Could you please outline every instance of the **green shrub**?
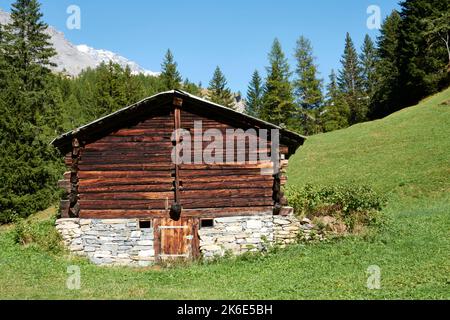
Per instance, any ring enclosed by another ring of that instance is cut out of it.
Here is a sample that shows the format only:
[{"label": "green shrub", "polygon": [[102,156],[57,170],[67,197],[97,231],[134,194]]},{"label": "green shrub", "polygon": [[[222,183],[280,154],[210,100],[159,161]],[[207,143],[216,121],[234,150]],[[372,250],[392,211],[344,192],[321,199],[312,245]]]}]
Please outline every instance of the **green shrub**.
[{"label": "green shrub", "polygon": [[63,250],[61,243],[61,237],[55,228],[55,224],[53,220],[48,220],[34,223],[30,223],[30,222],[23,219],[17,219],[15,223],[15,227],[12,231],[12,237],[15,243],[25,246],[36,246],[48,252],[57,253]]},{"label": "green shrub", "polygon": [[386,203],[385,197],[377,193],[370,186],[348,185],[320,186],[307,185],[303,187],[290,187],[286,189],[286,193],[289,203],[294,209],[298,216],[316,217],[325,216],[332,216],[337,218],[344,223],[350,231],[353,231],[357,225],[371,226],[379,224],[383,221],[380,212]]}]

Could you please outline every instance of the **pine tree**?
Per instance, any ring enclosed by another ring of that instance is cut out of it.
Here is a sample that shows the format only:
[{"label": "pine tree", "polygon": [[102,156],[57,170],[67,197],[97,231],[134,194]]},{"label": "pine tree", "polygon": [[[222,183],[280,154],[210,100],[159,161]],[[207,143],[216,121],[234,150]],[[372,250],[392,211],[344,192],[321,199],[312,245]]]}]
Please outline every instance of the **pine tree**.
[{"label": "pine tree", "polygon": [[275,39],[269,54],[269,65],[267,68],[267,77],[265,83],[265,87],[263,99],[263,103],[260,114],[261,118],[277,125],[282,125],[291,128],[298,128],[298,124],[293,121],[295,110],[294,101],[292,93],[292,87],[289,79],[291,74],[289,69],[289,65],[282,50],[281,44],[278,39]]},{"label": "pine tree", "polygon": [[181,86],[182,78],[180,74],[177,69],[177,64],[174,60],[173,55],[169,48],[166,54],[164,60],[162,64],[162,71],[160,76],[162,81],[164,91],[165,90],[170,90],[179,89]]},{"label": "pine tree", "polygon": [[376,75],[375,70],[377,61],[376,56],[376,49],[374,44],[370,36],[366,34],[360,56],[360,63],[362,67],[362,84],[364,96],[364,99],[369,103],[373,96],[376,85]]},{"label": "pine tree", "polygon": [[312,45],[310,41],[301,35],[297,42],[297,46],[295,50],[295,56],[297,63],[296,72],[295,70],[296,77],[294,84],[294,90],[298,104],[303,109],[310,110],[319,108],[323,100],[322,87],[322,80],[318,78],[318,68],[314,61]]},{"label": "pine tree", "polygon": [[263,99],[263,86],[262,79],[259,74],[258,70],[254,70],[251,81],[248,87],[245,113],[251,116],[260,117],[260,115]]},{"label": "pine tree", "polygon": [[370,117],[373,119],[380,118],[398,110],[401,103],[399,99],[401,95],[399,81],[400,76],[399,61],[399,37],[401,25],[401,17],[397,11],[393,11],[384,21],[381,28],[379,37],[377,39],[377,52],[376,77],[377,81],[373,97],[370,108]]},{"label": "pine tree", "polygon": [[224,106],[233,109],[234,107],[234,99],[232,94],[229,88],[227,88],[227,81],[224,75],[219,67],[216,67],[213,77],[209,83],[208,92],[209,90],[208,96],[209,100],[213,102]]},{"label": "pine tree", "polygon": [[339,73],[338,79],[339,87],[344,96],[351,111],[349,122],[352,124],[358,123],[366,120],[368,110],[367,109],[367,105],[364,101],[363,90],[362,69],[359,63],[358,55],[355,48],[349,33],[347,33],[345,43],[345,49],[341,60],[342,68]]}]

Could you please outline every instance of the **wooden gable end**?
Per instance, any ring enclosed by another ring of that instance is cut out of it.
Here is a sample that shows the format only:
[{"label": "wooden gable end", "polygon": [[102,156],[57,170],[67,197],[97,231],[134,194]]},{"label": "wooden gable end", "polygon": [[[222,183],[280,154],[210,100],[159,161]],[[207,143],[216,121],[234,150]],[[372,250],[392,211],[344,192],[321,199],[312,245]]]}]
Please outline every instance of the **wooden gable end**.
[{"label": "wooden gable end", "polygon": [[[174,129],[181,129],[194,134],[196,121],[202,123],[202,133],[210,129],[218,130],[225,135],[228,129],[258,129],[262,127],[236,117],[226,110],[207,109],[208,105],[186,97],[173,96],[171,100],[165,99],[151,102],[132,113],[120,115],[111,121],[99,122],[85,131],[72,133],[71,139],[74,145],[66,158],[66,163],[70,170],[62,183],[69,193],[68,200],[63,201],[63,216],[74,216],[84,218],[131,218],[168,217],[174,204],[178,204],[182,209],[181,215],[185,217],[208,217],[258,213],[273,210],[275,206],[285,204],[281,191],[281,186],[285,180],[281,174],[272,175],[262,174],[262,170],[274,167],[271,161],[258,159],[257,163],[221,163],[217,164],[195,163],[194,154],[191,155],[192,163],[184,163],[177,165],[173,162],[172,153],[175,146],[180,143],[173,135]],[[248,160],[250,151],[246,148],[240,150],[237,144],[232,152],[236,155],[244,154]],[[293,152],[288,144],[282,144],[279,151],[287,157]],[[271,142],[267,141],[267,149],[260,150],[267,153],[271,147]],[[205,148],[210,142],[203,142],[201,147]],[[285,161],[281,159],[281,167]]]}]

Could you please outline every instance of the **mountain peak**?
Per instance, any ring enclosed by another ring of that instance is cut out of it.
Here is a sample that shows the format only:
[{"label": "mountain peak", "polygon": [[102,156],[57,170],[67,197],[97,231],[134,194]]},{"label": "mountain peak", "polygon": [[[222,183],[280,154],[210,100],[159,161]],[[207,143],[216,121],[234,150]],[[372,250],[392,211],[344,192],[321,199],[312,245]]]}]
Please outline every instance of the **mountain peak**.
[{"label": "mountain peak", "polygon": [[150,76],[157,76],[160,74],[155,72],[145,69],[141,67],[136,63],[130,60],[111,51],[106,50],[102,49],[96,49],[89,46],[85,44],[81,44],[76,46],[77,50],[82,53],[90,56],[95,62],[98,65],[104,62],[105,63],[113,62],[118,64],[125,68],[128,66],[133,74],[142,74]]},{"label": "mountain peak", "polygon": [[[135,62],[130,60],[111,51],[100,49],[95,49],[85,44],[75,45],[66,39],[63,32],[57,30],[53,27],[49,26],[46,32],[51,38],[51,42],[57,53],[57,55],[51,60],[58,66],[53,69],[57,72],[62,72],[72,76],[77,76],[85,69],[98,67],[102,62],[109,63],[110,61],[119,65],[124,68],[128,65],[133,74],[142,74],[150,76],[158,76],[159,73],[144,69]],[[9,13],[4,11],[0,7],[0,24],[4,25],[10,23],[11,19]]]}]

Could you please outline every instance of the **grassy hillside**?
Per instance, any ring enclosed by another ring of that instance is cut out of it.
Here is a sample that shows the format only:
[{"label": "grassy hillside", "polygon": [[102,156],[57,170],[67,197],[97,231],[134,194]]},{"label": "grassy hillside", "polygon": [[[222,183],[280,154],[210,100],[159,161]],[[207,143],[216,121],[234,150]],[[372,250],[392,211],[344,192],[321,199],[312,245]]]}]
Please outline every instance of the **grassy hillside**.
[{"label": "grassy hillside", "polygon": [[353,182],[370,184],[379,191],[397,195],[414,197],[440,195],[450,190],[450,88],[443,92],[427,99],[417,106],[405,109],[381,120],[360,124],[344,130],[310,137],[305,146],[292,158],[289,170],[289,183],[298,185],[307,183],[320,184],[349,183]]},{"label": "grassy hillside", "polygon": [[[82,260],[74,260],[61,255],[53,255],[35,247],[22,247],[14,244],[7,230],[0,231],[0,298],[52,298],[75,299],[85,298],[166,299],[347,299],[395,298],[399,299],[424,298],[449,299],[450,205],[449,189],[450,173],[450,106],[439,105],[450,99],[450,89],[417,105],[379,121],[358,125],[345,130],[311,137],[290,163],[290,183],[299,185],[307,183],[326,184],[349,182],[367,183],[388,194],[391,200],[385,212],[389,220],[388,227],[371,238],[352,237],[333,243],[303,246],[299,245],[264,257],[257,257],[247,261],[243,259],[225,261],[207,265],[196,264],[186,268],[136,270],[124,268],[98,268]],[[81,290],[71,291],[66,288],[67,267],[75,264],[81,267]],[[381,290],[368,290],[366,286],[367,277],[366,270],[371,264],[381,267]]]}]

